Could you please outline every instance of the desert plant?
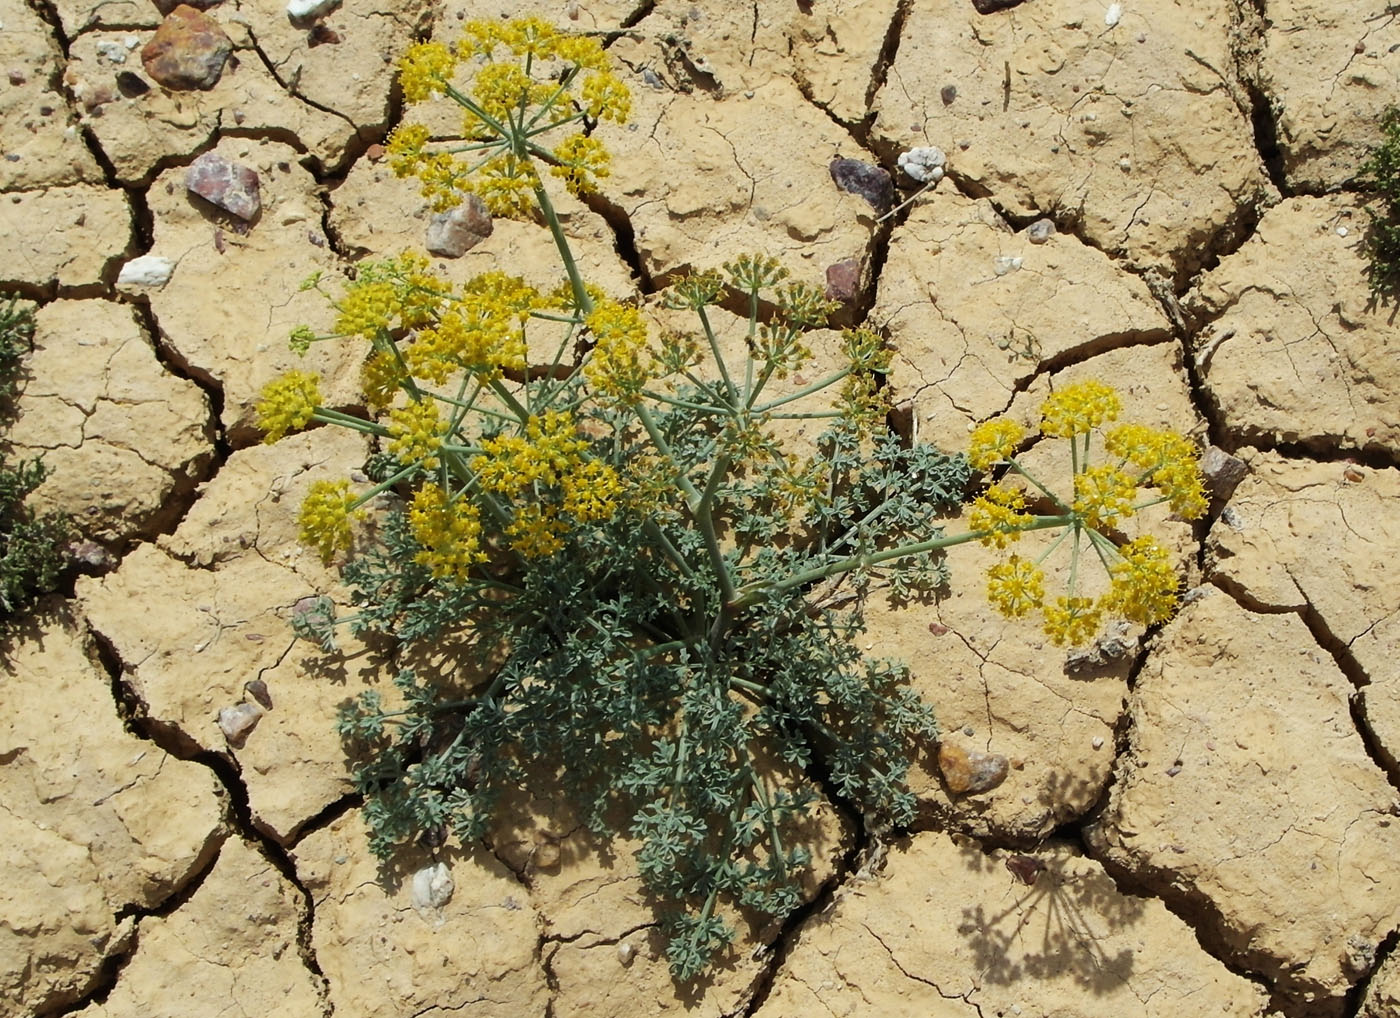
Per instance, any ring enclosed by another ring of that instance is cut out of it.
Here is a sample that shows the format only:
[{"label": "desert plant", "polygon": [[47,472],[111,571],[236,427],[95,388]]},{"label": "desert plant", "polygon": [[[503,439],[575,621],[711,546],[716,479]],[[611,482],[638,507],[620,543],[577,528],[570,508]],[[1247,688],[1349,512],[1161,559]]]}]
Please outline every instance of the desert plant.
[{"label": "desert plant", "polygon": [[1372,201],[1367,207],[1369,221],[1364,242],[1364,249],[1368,263],[1368,282],[1373,296],[1391,301],[1400,295],[1400,109],[1391,106],[1383,114],[1380,122],[1382,141],[1361,165],[1357,181],[1360,186],[1372,192]]},{"label": "desert plant", "polygon": [[[345,707],[340,729],[363,753],[357,774],[376,851],[386,856],[410,840],[487,835],[502,797],[539,770],[556,771],[591,828],[632,834],[644,883],[656,897],[676,977],[695,978],[729,939],[735,907],[780,917],[795,907],[810,854],[800,835],[819,788],[887,823],[909,823],[915,802],[903,783],[913,751],[937,736],[935,721],[898,664],[861,655],[859,597],[838,612],[831,595],[839,583],[858,594],[877,578],[899,599],[945,582],[944,549],[973,539],[1004,546],[1028,532],[1060,532],[1072,548],[1067,597],[1047,601],[1041,562],[1013,558],[988,579],[994,602],[1012,616],[1040,609],[1055,641],[1083,640],[1106,611],[1153,623],[1172,612],[1178,578],[1150,538],[1123,545],[1113,526],[1144,505],[1165,498],[1187,514],[1203,509],[1193,450],[1185,440],[1148,429],[1110,432],[1108,464],[1090,466],[1090,437],[1117,415],[1117,397],[1100,385],[1067,386],[1046,404],[1042,431],[1069,440],[1075,491],[1060,500],[1015,457],[1025,433],[1001,419],[974,432],[971,458],[903,442],[888,429],[881,380],[891,354],[872,330],[826,331],[827,299],[760,254],[679,279],[645,310],[586,285],[539,174],[542,165],[582,195],[607,168],[607,151],[592,135],[600,120],[624,118],[628,99],[597,44],[532,21],[468,24],[456,49],[429,42],[408,52],[401,78],[410,103],[445,94],[466,113],[466,138],[434,144],[422,127],[400,126],[387,146],[398,172],[419,176],[432,202],[445,207],[472,189],[498,213],[539,214],[556,242],[565,280],[550,293],[498,272],[452,286],[413,253],[365,264],[338,295],[333,336],[297,330],[293,347],[350,337],[369,346],[363,377],[368,416],[325,408],[316,376],[296,371],[267,387],[258,411],[269,440],[317,421],[355,428],[381,443],[364,483],[318,481],[301,507],[301,536],[328,561],[340,555],[356,611],[345,617],[327,598],[299,613],[297,626],[332,650],[338,624],[429,644],[464,635],[470,669],[442,678],[401,671],[393,700],[371,691]],[[976,468],[1012,474],[974,503],[971,531],[945,535],[938,519],[959,508]],[[1108,592],[1087,597],[1079,550],[1092,549],[1111,573]],[[694,330],[655,329],[648,317],[694,316]],[[357,524],[376,508],[378,527]]]},{"label": "desert plant", "polygon": [[[59,514],[38,514],[25,504],[28,496],[48,475],[40,458],[10,460],[0,438],[0,626],[14,621],[37,595],[53,588],[67,563],[65,546],[71,530],[67,518]],[[23,358],[32,343],[34,321],[31,309],[11,296],[0,308],[0,424],[10,419],[15,411]]]}]

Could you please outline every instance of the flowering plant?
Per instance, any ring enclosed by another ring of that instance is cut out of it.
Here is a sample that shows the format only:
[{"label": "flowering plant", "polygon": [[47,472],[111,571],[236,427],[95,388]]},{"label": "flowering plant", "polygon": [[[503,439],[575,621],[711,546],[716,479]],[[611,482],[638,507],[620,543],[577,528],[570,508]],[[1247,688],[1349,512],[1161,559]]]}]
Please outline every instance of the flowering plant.
[{"label": "flowering plant", "polygon": [[[465,144],[434,147],[423,129],[401,126],[388,146],[399,172],[418,176],[431,201],[442,206],[473,190],[501,214],[538,213],[553,235],[566,278],[550,293],[495,271],[454,287],[413,253],[364,264],[337,299],[334,335],[294,334],[294,346],[350,337],[369,344],[362,379],[368,416],[327,408],[310,373],[294,372],[267,387],[258,413],[269,440],[316,421],[352,427],[380,442],[362,489],[342,480],[316,483],[301,508],[301,537],[328,561],[341,554],[358,612],[340,620],[328,599],[297,622],[330,648],[337,623],[430,645],[463,633],[474,678],[398,674],[399,705],[367,692],[343,711],[341,731],[368,750],[358,773],[375,850],[386,855],[411,839],[485,836],[501,796],[542,770],[555,773],[591,828],[636,836],[641,877],[657,900],[674,975],[691,980],[731,938],[735,911],[783,917],[801,901],[800,878],[812,858],[800,836],[822,786],[828,798],[902,825],[913,819],[914,800],[902,783],[915,746],[937,737],[935,721],[894,662],[865,660],[855,647],[861,616],[834,609],[833,585],[888,581],[897,597],[944,583],[943,548],[976,538],[1000,543],[1050,525],[1003,485],[982,498],[971,533],[946,536],[935,520],[961,503],[974,466],[1010,462],[1019,436],[1002,421],[975,434],[973,459],[903,442],[886,427],[882,378],[890,354],[873,331],[823,329],[830,303],[768,257],[750,256],[679,280],[647,309],[586,286],[539,172],[542,165],[579,192],[606,170],[606,151],[591,133],[601,119],[625,117],[628,98],[595,45],[532,21],[469,24],[455,49],[431,42],[410,49],[401,71],[407,100],[445,95],[466,112]],[[1110,556],[1107,529],[1123,505],[1091,493],[1054,519]],[[1169,596],[1154,564],[1139,571],[1158,583],[1143,610],[1128,594],[1143,582],[1125,573],[1114,609],[1159,618]],[[1004,578],[993,600],[1016,611],[1041,601],[1039,574],[1026,573],[1015,596]],[[648,318],[692,314],[699,328],[655,331]],[[369,531],[358,522],[379,505],[383,524]],[[1165,462],[1138,478],[1164,484]]]}]

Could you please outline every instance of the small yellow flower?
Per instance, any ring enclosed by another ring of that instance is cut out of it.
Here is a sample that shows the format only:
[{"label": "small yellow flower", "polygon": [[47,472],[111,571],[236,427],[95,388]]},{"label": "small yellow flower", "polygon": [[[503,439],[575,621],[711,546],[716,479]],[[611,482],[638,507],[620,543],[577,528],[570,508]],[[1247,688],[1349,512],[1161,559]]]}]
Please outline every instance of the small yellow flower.
[{"label": "small yellow flower", "polygon": [[1017,422],[1007,417],[998,417],[982,422],[971,432],[968,455],[972,466],[978,470],[987,470],[992,466],[1011,457],[1016,448],[1025,437],[1024,428]]},{"label": "small yellow flower", "polygon": [[555,46],[555,55],[564,62],[584,69],[603,72],[607,71],[609,64],[608,58],[599,40],[593,37],[578,35],[566,35],[559,38]]},{"label": "small yellow flower", "polygon": [[487,161],[471,181],[458,183],[459,188],[468,188],[480,197],[493,214],[501,217],[522,219],[528,216],[534,207],[534,190],[540,181],[533,166],[528,160],[517,159],[514,154],[508,153]]},{"label": "small yellow flower", "polygon": [[580,89],[580,99],[587,115],[595,120],[601,119],[621,123],[627,121],[631,111],[631,93],[627,86],[611,72],[591,74]]},{"label": "small yellow flower", "polygon": [[1087,381],[1066,386],[1048,398],[1042,406],[1041,432],[1047,436],[1070,437],[1087,433],[1092,429],[1117,418],[1122,406],[1116,393],[1111,387],[1097,381]]},{"label": "small yellow flower", "polygon": [[461,582],[469,578],[471,567],[486,560],[480,544],[481,527],[479,511],[471,501],[463,496],[452,500],[442,488],[434,484],[425,484],[415,495],[408,511],[410,530],[421,549],[415,556],[416,562],[429,568],[435,578]]},{"label": "small yellow flower", "polygon": [[598,460],[588,460],[561,479],[564,494],[563,510],[582,523],[606,521],[614,515],[622,491],[620,478],[611,466]]},{"label": "small yellow flower", "polygon": [[608,299],[599,302],[584,321],[597,344],[584,367],[585,374],[596,391],[612,399],[630,402],[636,399],[647,379],[647,372],[642,359],[647,343],[647,327],[638,310]]},{"label": "small yellow flower", "polygon": [[465,23],[460,37],[454,48],[461,59],[466,59],[474,55],[490,56],[498,43],[501,42],[505,26],[500,22],[482,19],[475,19]]},{"label": "small yellow flower", "polygon": [[425,125],[405,123],[396,128],[390,136],[385,148],[389,163],[396,176],[401,178],[413,175],[417,172],[424,159],[424,148],[430,138],[430,131]]},{"label": "small yellow flower", "polygon": [[351,520],[364,517],[363,511],[354,511],[356,497],[350,489],[349,482],[342,481],[320,481],[313,483],[301,506],[298,520],[300,540],[317,550],[323,562],[328,563],[337,551],[348,550],[352,544]]},{"label": "small yellow flower", "polygon": [[417,463],[427,470],[436,469],[440,462],[438,455],[448,424],[440,416],[435,401],[424,397],[389,412],[387,449],[405,465]]},{"label": "small yellow flower", "polygon": [[1179,461],[1160,468],[1153,475],[1152,482],[1167,498],[1172,511],[1184,519],[1197,519],[1204,515],[1208,508],[1208,501],[1204,488],[1204,482],[1197,464],[1194,459],[1188,462]]},{"label": "small yellow flower", "polygon": [[1147,625],[1169,619],[1176,607],[1179,578],[1166,548],[1149,536],[1140,538],[1119,549],[1122,560],[1111,568],[1112,586],[1104,601],[1108,610],[1129,620]]},{"label": "small yellow flower", "polygon": [[435,41],[411,45],[399,62],[399,78],[406,102],[413,103],[423,101],[435,93],[445,93],[447,80],[451,78],[457,59],[447,46]]},{"label": "small yellow flower", "polygon": [[1102,619],[1102,612],[1091,598],[1061,596],[1053,604],[1044,606],[1044,630],[1055,645],[1067,644],[1078,645],[1089,641],[1098,633]]},{"label": "small yellow flower", "polygon": [[1013,618],[1021,617],[1042,605],[1044,597],[1044,573],[1036,564],[1013,553],[1007,560],[990,567],[988,571],[988,596],[990,601],[1003,615]]},{"label": "small yellow flower", "polygon": [[581,196],[596,189],[595,179],[609,175],[609,155],[605,147],[597,139],[580,134],[574,134],[562,141],[553,152],[560,163],[550,169],[552,174],[563,179],[570,193]]},{"label": "small yellow flower", "polygon": [[566,526],[551,509],[544,508],[538,503],[531,502],[519,507],[515,518],[505,531],[512,540],[512,548],[526,558],[542,558],[553,554],[563,548],[562,534],[566,532]]},{"label": "small yellow flower", "polygon": [[367,403],[372,409],[381,410],[387,407],[392,400],[402,381],[402,373],[397,358],[389,350],[376,350],[366,359],[361,368],[361,387]]},{"label": "small yellow flower", "polygon": [[1020,538],[1023,527],[1033,520],[1033,516],[1025,511],[1025,494],[1020,489],[994,484],[981,496],[974,500],[969,515],[969,526],[974,531],[988,531],[979,539],[983,544],[1004,549],[1007,544]]},{"label": "small yellow flower", "polygon": [[1102,465],[1084,470],[1074,477],[1075,498],[1072,508],[1081,518],[1086,526],[1099,530],[1110,528],[1134,514],[1134,502],[1137,492],[1135,480],[1113,466]]},{"label": "small yellow flower", "polygon": [[527,17],[512,20],[500,26],[498,36],[501,42],[508,46],[515,55],[541,59],[547,59],[555,55],[560,34],[554,26],[537,17]]},{"label": "small yellow flower", "polygon": [[322,401],[318,376],[311,372],[292,371],[264,386],[256,410],[258,427],[266,433],[264,442],[269,444],[277,441],[289,432],[305,427]]}]

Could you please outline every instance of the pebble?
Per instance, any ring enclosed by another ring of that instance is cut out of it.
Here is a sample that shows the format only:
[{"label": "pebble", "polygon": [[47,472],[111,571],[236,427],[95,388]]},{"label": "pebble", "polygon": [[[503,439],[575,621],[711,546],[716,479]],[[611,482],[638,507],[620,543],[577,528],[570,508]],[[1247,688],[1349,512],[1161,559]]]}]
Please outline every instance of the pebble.
[{"label": "pebble", "polygon": [[117,279],[118,285],[125,285],[149,287],[163,287],[169,280],[173,273],[174,263],[171,259],[156,255],[144,255],[133,259],[122,266]]},{"label": "pebble", "polygon": [[98,55],[115,64],[124,64],[127,56],[127,50],[120,41],[112,40],[103,40],[96,43],[95,48]]},{"label": "pebble", "polygon": [[942,150],[933,146],[923,146],[909,149],[898,157],[897,163],[900,169],[911,178],[920,183],[935,184],[945,176],[946,155]]},{"label": "pebble", "polygon": [[939,746],[938,762],[944,781],[952,794],[957,795],[982,793],[997,787],[1007,778],[1009,763],[1006,757],[974,750],[966,750],[946,742]]},{"label": "pebble", "polygon": [[291,19],[300,20],[318,17],[330,11],[339,0],[290,0],[286,5],[286,12]]},{"label": "pebble", "polygon": [[1200,461],[1201,472],[1213,500],[1219,503],[1228,501],[1247,472],[1247,468],[1244,462],[1217,446],[1212,445],[1207,447]]},{"label": "pebble", "polygon": [[940,91],[940,96],[942,103],[946,106],[950,105],[955,101],[957,94],[957,87],[951,83],[942,87]]},{"label": "pebble", "polygon": [[246,222],[256,217],[261,208],[259,176],[252,169],[225,158],[211,150],[198,157],[187,170],[185,181],[187,190],[203,198]]},{"label": "pebble", "polygon": [[481,198],[474,194],[469,194],[458,206],[445,212],[434,214],[430,220],[426,232],[425,247],[433,254],[454,258],[460,257],[493,233],[493,222],[489,210]]},{"label": "pebble", "polygon": [[223,0],[151,0],[162,16],[167,16],[177,7],[183,4],[194,8],[200,11],[206,11],[218,5]]},{"label": "pebble", "polygon": [[1057,231],[1054,222],[1047,218],[1042,218],[1030,224],[1027,230],[1027,238],[1030,243],[1040,245],[1048,242]]},{"label": "pebble", "polygon": [[619,961],[624,965],[629,965],[636,954],[636,947],[627,941],[623,941],[618,944],[617,951]]},{"label": "pebble", "polygon": [[882,168],[859,160],[847,158],[837,158],[830,163],[829,172],[836,185],[842,190],[865,198],[876,212],[883,215],[894,206],[894,185],[890,174]]},{"label": "pebble", "polygon": [[997,256],[994,260],[994,273],[999,277],[1020,269],[1023,263],[1023,259],[1018,256]]},{"label": "pebble", "polygon": [[273,705],[268,687],[265,681],[261,679],[255,679],[245,683],[244,690],[253,697],[256,702],[266,710],[271,710]]},{"label": "pebble", "polygon": [[1116,2],[1110,4],[1105,14],[1104,21],[1106,27],[1111,28],[1117,25],[1121,19],[1123,13],[1121,4]]},{"label": "pebble", "polygon": [[141,59],[147,73],[160,84],[171,90],[208,90],[218,82],[232,49],[232,42],[215,21],[190,5],[182,4],[171,11],[141,51]]},{"label": "pebble", "polygon": [[1093,749],[1098,750],[1104,746],[1105,740],[1101,737],[1094,737],[1091,742]]},{"label": "pebble", "polygon": [[1336,234],[1340,237],[1344,237],[1348,236],[1349,232],[1348,228],[1344,226],[1338,226],[1336,229]]},{"label": "pebble", "polygon": [[257,704],[244,702],[231,707],[222,708],[218,715],[218,724],[229,745],[235,748],[242,747],[264,713],[263,709]]},{"label": "pebble", "polygon": [[854,302],[860,291],[860,283],[861,273],[859,260],[855,258],[848,258],[827,267],[825,271],[826,286],[825,295],[828,299],[847,304]]},{"label": "pebble", "polygon": [[420,911],[431,908],[440,908],[449,902],[456,888],[446,864],[439,862],[414,872],[411,882],[411,898],[413,907]]}]

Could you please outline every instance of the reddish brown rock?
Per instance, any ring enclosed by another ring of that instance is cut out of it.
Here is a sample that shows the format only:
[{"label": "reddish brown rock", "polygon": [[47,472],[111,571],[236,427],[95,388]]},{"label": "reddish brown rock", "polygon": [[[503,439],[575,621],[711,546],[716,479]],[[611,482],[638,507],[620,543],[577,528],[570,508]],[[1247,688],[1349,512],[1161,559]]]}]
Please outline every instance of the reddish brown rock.
[{"label": "reddish brown rock", "polygon": [[185,181],[187,190],[245,221],[251,221],[261,210],[260,183],[258,174],[247,166],[227,159],[215,151],[209,151],[197,158],[188,169]]},{"label": "reddish brown rock", "polygon": [[141,52],[142,63],[148,74],[160,84],[171,90],[208,90],[218,82],[232,49],[232,42],[216,22],[192,6],[180,3],[165,19]]},{"label": "reddish brown rock", "polygon": [[446,212],[435,214],[430,221],[426,233],[425,246],[430,253],[456,258],[461,256],[493,233],[493,223],[490,213],[482,199],[472,194],[456,207]]}]

